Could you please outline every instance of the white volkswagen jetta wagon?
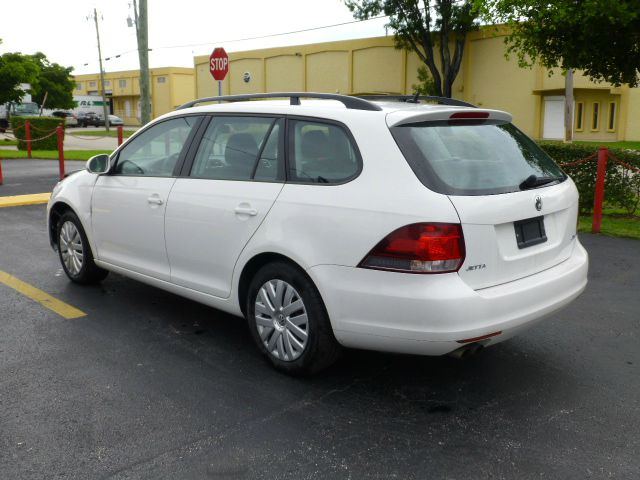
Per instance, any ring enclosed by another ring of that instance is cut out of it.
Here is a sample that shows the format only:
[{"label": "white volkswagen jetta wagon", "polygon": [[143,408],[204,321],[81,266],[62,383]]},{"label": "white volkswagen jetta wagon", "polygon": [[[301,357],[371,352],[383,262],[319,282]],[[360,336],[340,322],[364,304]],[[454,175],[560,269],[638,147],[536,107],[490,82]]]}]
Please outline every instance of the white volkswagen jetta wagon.
[{"label": "white volkswagen jetta wagon", "polygon": [[[589,260],[576,235],[578,196],[574,183],[536,144],[511,124],[509,113],[479,108],[451,99],[436,99],[440,104],[421,104],[411,97],[378,101],[329,94],[283,93],[200,99],[161,117],[141,129],[111,155],[99,155],[88,161],[86,169],[56,184],[47,211],[50,240],[70,280],[80,283],[99,282],[112,271],[246,318],[259,350],[278,368],[289,373],[312,373],[334,363],[342,346],[413,354],[436,355],[467,352],[502,341],[570,303],[585,289]],[[214,100],[227,102],[196,106]],[[272,96],[289,100],[263,100]]]}]

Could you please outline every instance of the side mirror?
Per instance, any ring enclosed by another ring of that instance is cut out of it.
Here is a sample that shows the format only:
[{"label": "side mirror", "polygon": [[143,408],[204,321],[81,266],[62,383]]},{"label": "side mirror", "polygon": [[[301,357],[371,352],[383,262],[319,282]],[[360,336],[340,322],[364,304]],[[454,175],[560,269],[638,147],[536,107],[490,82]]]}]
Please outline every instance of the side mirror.
[{"label": "side mirror", "polygon": [[103,174],[108,172],[110,167],[110,159],[109,155],[105,154],[100,154],[90,158],[86,164],[86,168],[90,173],[99,174]]}]

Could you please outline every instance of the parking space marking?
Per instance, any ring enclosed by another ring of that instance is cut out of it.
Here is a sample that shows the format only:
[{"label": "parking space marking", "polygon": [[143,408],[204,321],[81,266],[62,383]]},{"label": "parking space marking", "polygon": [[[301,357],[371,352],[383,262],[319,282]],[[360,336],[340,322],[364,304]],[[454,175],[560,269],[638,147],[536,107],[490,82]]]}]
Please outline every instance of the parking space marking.
[{"label": "parking space marking", "polygon": [[21,195],[12,196],[8,196],[0,197],[0,208],[20,206],[29,205],[44,204],[48,202],[51,195],[51,193],[41,193],[37,194]]},{"label": "parking space marking", "polygon": [[43,291],[7,273],[0,270],[0,283],[4,284],[56,313],[66,319],[73,319],[86,316],[86,313],[62,301],[57,299]]}]

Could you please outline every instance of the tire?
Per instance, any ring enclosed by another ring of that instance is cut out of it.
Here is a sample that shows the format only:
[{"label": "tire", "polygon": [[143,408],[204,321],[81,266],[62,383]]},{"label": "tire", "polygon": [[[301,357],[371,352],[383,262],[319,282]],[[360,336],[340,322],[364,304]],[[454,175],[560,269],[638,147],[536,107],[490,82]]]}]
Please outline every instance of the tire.
[{"label": "tire", "polygon": [[81,223],[75,213],[71,211],[67,211],[60,218],[57,225],[57,239],[58,253],[63,269],[70,280],[76,283],[83,284],[91,284],[98,283],[106,277],[109,272],[95,265],[92,252],[86,235]]},{"label": "tire", "polygon": [[307,375],[315,373],[330,366],[339,358],[342,349],[335,338],[325,306],[317,289],[310,279],[300,270],[291,264],[283,262],[273,262],[262,267],[253,278],[249,286],[246,301],[246,316],[252,336],[262,354],[280,371],[293,375]]}]

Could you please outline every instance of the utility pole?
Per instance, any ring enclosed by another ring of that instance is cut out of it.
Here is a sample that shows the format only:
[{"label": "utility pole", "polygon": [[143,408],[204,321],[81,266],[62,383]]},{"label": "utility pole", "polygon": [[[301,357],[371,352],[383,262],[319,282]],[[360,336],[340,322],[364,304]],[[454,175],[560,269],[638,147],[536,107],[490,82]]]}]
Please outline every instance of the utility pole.
[{"label": "utility pole", "polygon": [[564,143],[572,143],[573,138],[573,124],[574,120],[573,109],[574,98],[573,93],[573,69],[569,68],[566,72],[565,77],[565,103],[564,116],[565,132]]},{"label": "utility pole", "polygon": [[[151,106],[149,72],[148,47],[148,23],[147,0],[138,0],[133,0],[136,32],[138,47],[140,70],[140,88],[141,120],[142,126],[151,120]],[[138,7],[138,1],[139,1],[139,10]]]},{"label": "utility pole", "polygon": [[99,31],[98,22],[97,10],[95,7],[93,13],[93,18],[95,23],[97,39],[98,47],[99,58],[100,80],[101,89],[103,104],[103,111],[106,131],[109,131],[109,120],[105,93],[104,76],[103,64],[102,63],[101,47]]}]

